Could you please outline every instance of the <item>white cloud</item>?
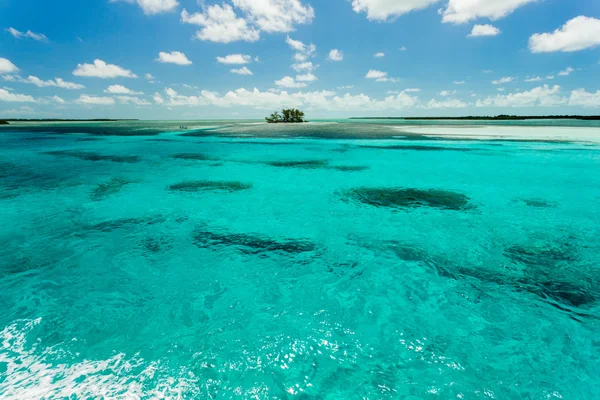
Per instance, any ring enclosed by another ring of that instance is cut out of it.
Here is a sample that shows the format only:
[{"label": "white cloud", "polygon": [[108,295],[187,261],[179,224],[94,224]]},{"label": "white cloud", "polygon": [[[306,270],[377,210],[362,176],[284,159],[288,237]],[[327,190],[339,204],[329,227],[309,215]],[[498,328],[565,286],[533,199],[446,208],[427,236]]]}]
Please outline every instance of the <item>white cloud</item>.
[{"label": "white cloud", "polygon": [[365,12],[369,20],[385,21],[389,18],[397,17],[412,11],[426,8],[433,4],[438,2],[440,0],[353,0],[352,3],[353,10],[357,13]]},{"label": "white cloud", "polygon": [[537,0],[449,0],[447,7],[443,10],[440,10],[443,15],[442,21],[457,24],[465,23],[480,18],[488,18],[492,20],[498,20],[510,14],[519,8],[527,4],[535,2]]},{"label": "white cloud", "polygon": [[453,83],[457,85],[462,85],[466,83],[465,81],[454,81]]},{"label": "white cloud", "polygon": [[312,82],[318,80],[318,78],[314,75],[311,73],[307,73],[309,74],[297,75],[295,79],[295,80],[301,82]]},{"label": "white cloud", "polygon": [[167,12],[174,11],[178,7],[179,3],[175,0],[110,0],[110,2],[120,2],[118,1],[126,2],[131,4],[136,3],[142,8],[143,12],[147,15],[154,15]]},{"label": "white cloud", "polygon": [[439,95],[445,97],[456,94],[457,92],[456,90],[452,91],[444,90],[439,93]]},{"label": "white cloud", "polygon": [[333,61],[343,61],[344,57],[344,56],[343,52],[337,49],[333,49],[329,52],[328,59],[328,60]]},{"label": "white cloud", "polygon": [[269,33],[278,32],[293,32],[295,24],[307,24],[311,23],[314,16],[314,9],[309,5],[304,6],[300,0],[233,0],[233,4],[245,13],[247,20],[262,30]]},{"label": "white cloud", "polygon": [[34,103],[38,102],[32,97],[33,96],[20,94],[12,93],[4,89],[0,89],[0,101],[7,102],[29,102]]},{"label": "white cloud", "polygon": [[385,53],[381,52],[379,52],[375,54],[374,57],[379,58],[385,57]]},{"label": "white cloud", "polygon": [[275,81],[275,83],[278,87],[289,88],[303,88],[307,86],[307,84],[306,83],[298,82],[292,77],[287,76],[279,80]]},{"label": "white cloud", "polygon": [[574,71],[576,70],[571,67],[568,67],[564,70],[559,72],[558,76],[567,76],[571,74],[572,72],[576,72]]},{"label": "white cloud", "polygon": [[296,51],[294,58],[295,61],[299,63],[304,62],[313,56],[316,50],[316,46],[313,44],[307,45],[300,41],[293,39],[287,35],[286,42],[292,49]]},{"label": "white cloud", "polygon": [[248,68],[244,66],[245,67],[243,67],[236,69],[231,69],[230,72],[235,74],[242,75],[253,75],[252,71]]},{"label": "white cloud", "polygon": [[500,29],[489,24],[484,24],[486,25],[474,25],[474,26],[471,32],[467,37],[471,37],[492,36],[496,36],[500,34],[501,33]]},{"label": "white cloud", "polygon": [[295,71],[299,72],[306,71],[311,72],[318,68],[319,66],[320,65],[315,65],[311,62],[303,62],[301,63],[296,63],[292,65],[292,67]]},{"label": "white cloud", "polygon": [[596,91],[595,93],[590,93],[583,89],[578,89],[573,91],[572,90],[569,100],[569,105],[574,106],[579,106],[593,108],[600,108],[600,91]]},{"label": "white cloud", "polygon": [[492,81],[492,84],[496,85],[513,82],[514,80],[514,78],[512,77],[504,77],[500,79]]},{"label": "white cloud", "polygon": [[11,61],[5,58],[0,58],[0,74],[9,74],[18,72],[19,70]]},{"label": "white cloud", "polygon": [[365,77],[365,78],[369,79],[373,79],[377,82],[392,82],[396,83],[400,80],[396,78],[392,78],[388,77],[388,73],[386,72],[381,71],[377,70],[369,70]]},{"label": "white cloud", "polygon": [[138,98],[139,97],[122,95],[121,96],[117,96],[119,103],[124,104],[133,104],[139,106],[148,106],[152,104],[147,100]]},{"label": "white cloud", "polygon": [[408,93],[411,92],[421,92],[421,89],[417,88],[408,88],[403,91]]},{"label": "white cloud", "polygon": [[77,90],[86,88],[83,85],[65,81],[60,78],[55,78],[55,80],[50,80],[44,81],[34,76],[29,76],[28,78],[24,79],[17,77],[17,81],[23,83],[32,84],[39,87],[57,87],[70,90]]},{"label": "white cloud", "polygon": [[61,104],[61,105],[66,104],[66,101],[60,97],[55,95],[49,99],[56,103]]},{"label": "white cloud", "polygon": [[137,95],[142,94],[144,93],[138,92],[132,91],[132,90],[122,85],[110,85],[104,91],[104,93],[111,94],[118,94],[133,95]]},{"label": "white cloud", "polygon": [[401,51],[405,51],[408,49],[404,46],[403,45],[402,47],[398,49]]},{"label": "white cloud", "polygon": [[560,87],[556,85],[552,87],[545,85],[543,86],[537,87],[529,91],[512,93],[505,95],[498,95],[494,97],[490,97],[476,102],[476,107],[518,107],[549,106],[564,105],[567,101],[565,98],[560,96]]},{"label": "white cloud", "polygon": [[185,55],[184,53],[178,51],[174,51],[170,53],[163,52],[159,52],[159,57],[155,60],[162,63],[168,63],[180,65],[191,65],[192,63]]},{"label": "white cloud", "polygon": [[244,18],[238,18],[230,5],[224,3],[222,6],[216,5],[207,6],[203,13],[190,14],[184,9],[181,15],[182,22],[197,25],[203,28],[196,33],[197,39],[221,43],[228,43],[236,41],[257,42],[260,37],[260,31],[250,26]]},{"label": "white cloud", "polygon": [[238,54],[233,54],[223,57],[217,57],[217,61],[220,63],[225,64],[247,64],[252,62],[252,57],[248,55]]},{"label": "white cloud", "polygon": [[30,30],[24,33],[17,30],[11,27],[6,29],[12,36],[18,39],[26,38],[30,38],[37,41],[48,42],[48,38],[43,34],[35,33]]},{"label": "white cloud", "polygon": [[156,104],[160,105],[164,103],[164,100],[161,95],[158,92],[154,94],[153,99],[154,100]]},{"label": "white cloud", "polygon": [[578,51],[594,47],[600,45],[600,19],[591,18],[583,16],[579,16],[570,20],[560,28],[551,33],[537,33],[531,36],[529,40],[529,48],[533,53],[554,52],[571,52]]},{"label": "white cloud", "polygon": [[345,86],[340,86],[336,88],[339,90],[343,90],[355,88],[354,87],[353,85],[347,85]]},{"label": "white cloud", "polygon": [[76,99],[76,103],[80,104],[89,105],[114,105],[116,100],[112,97],[100,97],[84,95],[81,95],[77,101]]},{"label": "white cloud", "polygon": [[542,78],[538,76],[534,76],[536,77],[532,77],[525,79],[525,82],[536,82],[543,81],[543,78]]},{"label": "white cloud", "polygon": [[444,100],[440,101],[432,99],[431,101],[427,103],[426,108],[431,109],[436,109],[459,108],[465,108],[469,106],[469,104],[457,99],[452,99]]},{"label": "white cloud", "polygon": [[78,64],[77,68],[73,71],[73,75],[85,77],[94,77],[106,79],[121,77],[130,78],[137,78],[137,76],[131,71],[116,65],[108,64],[102,60],[96,59],[93,64]]},{"label": "white cloud", "polygon": [[145,74],[145,79],[149,80],[147,81],[151,81],[155,79],[156,79],[152,74],[148,73]]}]

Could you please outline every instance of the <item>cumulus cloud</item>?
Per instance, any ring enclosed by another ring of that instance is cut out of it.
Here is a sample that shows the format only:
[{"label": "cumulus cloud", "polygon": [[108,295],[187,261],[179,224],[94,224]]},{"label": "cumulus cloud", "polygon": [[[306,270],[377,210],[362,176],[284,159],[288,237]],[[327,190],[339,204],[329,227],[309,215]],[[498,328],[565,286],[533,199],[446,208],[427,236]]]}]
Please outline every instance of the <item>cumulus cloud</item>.
[{"label": "cumulus cloud", "polygon": [[484,24],[486,25],[475,25],[472,30],[470,34],[466,37],[471,37],[492,36],[496,36],[500,34],[501,33],[500,29],[497,28],[492,25],[488,24]]},{"label": "cumulus cloud", "polygon": [[78,64],[77,68],[73,71],[73,75],[85,77],[93,77],[105,79],[118,78],[116,77],[133,78],[137,78],[137,76],[131,71],[116,65],[108,64],[102,60],[96,59],[93,64]]},{"label": "cumulus cloud", "polygon": [[248,68],[244,66],[245,67],[243,67],[236,69],[231,69],[230,72],[235,74],[242,75],[253,75],[252,71]]},{"label": "cumulus cloud", "polygon": [[184,53],[178,51],[174,51],[170,53],[163,52],[159,52],[159,57],[155,60],[162,63],[168,63],[180,65],[191,65],[192,63],[185,55]]},{"label": "cumulus cloud", "polygon": [[66,105],[66,101],[60,97],[55,95],[50,98],[50,100],[58,104],[64,105],[65,103]]},{"label": "cumulus cloud", "polygon": [[318,80],[318,78],[314,75],[311,73],[306,73],[308,74],[297,75],[295,79],[296,81],[303,82],[312,82]]},{"label": "cumulus cloud", "polygon": [[148,106],[152,104],[148,101],[135,96],[130,96],[122,95],[116,97],[120,104],[132,104],[138,106]]},{"label": "cumulus cloud", "polygon": [[462,85],[466,83],[465,81],[454,81],[453,83],[457,85]]},{"label": "cumulus cloud", "polygon": [[304,62],[313,56],[316,50],[316,46],[313,44],[307,45],[300,41],[293,39],[287,35],[286,42],[292,49],[296,51],[294,56],[294,60],[299,63]]},{"label": "cumulus cloud", "polygon": [[46,35],[38,33],[35,33],[30,30],[28,30],[25,32],[21,32],[16,29],[10,27],[5,30],[8,32],[14,37],[18,39],[27,38],[29,38],[37,41],[48,42],[48,39]]},{"label": "cumulus cloud", "polygon": [[343,52],[337,49],[333,49],[329,52],[328,59],[328,60],[333,61],[343,61],[344,57]]},{"label": "cumulus cloud", "polygon": [[111,94],[116,94],[133,95],[137,95],[144,94],[141,92],[136,92],[122,85],[110,85],[104,91],[104,93]]},{"label": "cumulus cloud", "polygon": [[114,105],[116,100],[112,97],[101,97],[85,95],[81,95],[77,101],[76,99],[76,103],[86,105]]},{"label": "cumulus cloud", "polygon": [[494,97],[489,97],[476,102],[476,107],[516,107],[551,106],[564,105],[567,101],[565,98],[560,96],[560,87],[556,85],[550,88],[547,84],[543,86],[537,87],[528,91],[512,93],[505,95],[498,95]]},{"label": "cumulus cloud", "polygon": [[441,21],[451,23],[460,24],[481,18],[488,18],[492,20],[498,20],[510,14],[519,8],[527,4],[535,2],[537,0],[449,0],[445,9],[441,10],[443,17]]},{"label": "cumulus cloud", "polygon": [[572,90],[569,100],[569,105],[574,106],[579,106],[589,108],[600,108],[600,90],[593,93],[588,92],[584,89],[578,89],[573,91]]},{"label": "cumulus cloud", "polygon": [[225,64],[247,64],[252,62],[252,57],[248,55],[238,54],[233,54],[223,57],[217,57],[217,61],[220,63]]},{"label": "cumulus cloud", "polygon": [[445,90],[443,91],[439,92],[440,96],[445,97],[456,94],[457,92],[456,90],[452,91]]},{"label": "cumulus cloud", "polygon": [[525,78],[525,82],[536,82],[543,81],[543,77],[542,79],[540,76],[536,76],[534,77],[530,77],[526,79]]},{"label": "cumulus cloud", "polygon": [[366,13],[369,20],[381,21],[385,21],[391,18],[397,17],[410,12],[413,11],[426,8],[433,4],[438,2],[440,0],[353,0],[352,3],[353,10],[357,13]]},{"label": "cumulus cloud", "polygon": [[295,71],[299,72],[306,71],[311,72],[318,68],[319,66],[320,65],[315,65],[311,62],[303,62],[301,63],[296,63],[292,65],[292,67]]},{"label": "cumulus cloud", "polygon": [[571,74],[572,72],[576,72],[574,71],[576,70],[571,67],[568,67],[564,70],[559,72],[558,76],[567,76]]},{"label": "cumulus cloud", "polygon": [[233,0],[233,4],[246,14],[246,19],[263,31],[271,33],[276,32],[290,32],[294,30],[294,25],[299,24],[310,24],[315,16],[313,8],[309,5],[303,5],[300,0]]},{"label": "cumulus cloud", "polygon": [[514,78],[512,77],[504,77],[500,79],[492,81],[492,84],[496,85],[513,82],[514,80]]},{"label": "cumulus cloud", "polygon": [[293,77],[287,76],[279,80],[275,81],[275,83],[278,87],[287,88],[304,88],[308,85],[307,84],[302,82],[297,82]]},{"label": "cumulus cloud", "polygon": [[457,99],[449,99],[440,101],[433,99],[427,103],[425,108],[430,109],[438,109],[461,108],[465,108],[469,106],[469,104]]},{"label": "cumulus cloud", "polygon": [[392,78],[388,77],[388,73],[383,71],[377,70],[369,70],[365,77],[365,78],[369,79],[373,79],[377,82],[398,82],[399,80],[400,79],[394,78]]},{"label": "cumulus cloud", "polygon": [[177,0],[110,0],[110,2],[124,2],[132,4],[137,3],[146,15],[154,15],[173,11],[177,8],[179,4]]},{"label": "cumulus cloud", "polygon": [[48,80],[44,81],[37,77],[33,76],[29,76],[25,79],[18,77],[16,77],[16,80],[21,83],[32,84],[40,88],[45,87],[56,87],[71,90],[77,90],[86,88],[83,85],[65,81],[60,78],[56,78],[53,80]]},{"label": "cumulus cloud", "polygon": [[0,101],[5,102],[22,102],[20,103],[27,102],[34,103],[38,102],[32,97],[33,96],[20,94],[12,93],[5,89],[0,89]]},{"label": "cumulus cloud", "polygon": [[533,53],[556,52],[571,52],[578,51],[594,47],[600,45],[600,20],[583,16],[579,16],[570,20],[561,27],[550,33],[537,33],[531,36],[529,40],[529,48]]},{"label": "cumulus cloud", "polygon": [[18,72],[19,70],[11,61],[5,58],[0,58],[0,74],[9,74]]},{"label": "cumulus cloud", "polygon": [[375,54],[374,57],[379,58],[385,57],[385,53],[381,52],[379,52]]},{"label": "cumulus cloud", "polygon": [[238,18],[232,7],[227,4],[219,5],[215,4],[205,8],[204,12],[191,14],[184,9],[181,14],[181,19],[183,23],[193,24],[202,27],[196,33],[196,37],[201,40],[222,43],[228,43],[236,41],[257,42],[260,38],[260,31],[251,26],[244,18]]}]

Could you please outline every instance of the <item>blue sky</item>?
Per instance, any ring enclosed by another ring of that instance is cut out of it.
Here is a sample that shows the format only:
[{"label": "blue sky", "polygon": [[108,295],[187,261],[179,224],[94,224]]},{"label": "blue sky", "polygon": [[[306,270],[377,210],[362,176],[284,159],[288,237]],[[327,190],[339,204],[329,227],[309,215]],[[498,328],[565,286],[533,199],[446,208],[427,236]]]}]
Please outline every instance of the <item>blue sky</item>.
[{"label": "blue sky", "polygon": [[219,1],[173,0],[0,0],[0,118],[125,118],[158,119],[261,118],[278,108],[292,106],[305,110],[309,118],[364,116],[409,116],[531,114],[600,114],[600,2],[596,0],[230,0]]}]

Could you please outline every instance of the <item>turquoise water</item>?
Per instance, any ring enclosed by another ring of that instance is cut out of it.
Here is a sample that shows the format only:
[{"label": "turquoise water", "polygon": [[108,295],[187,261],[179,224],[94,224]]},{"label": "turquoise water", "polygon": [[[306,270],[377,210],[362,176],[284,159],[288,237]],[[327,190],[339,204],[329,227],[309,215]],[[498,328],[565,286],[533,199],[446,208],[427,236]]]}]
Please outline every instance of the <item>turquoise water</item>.
[{"label": "turquoise water", "polygon": [[[151,124],[43,125],[1,128],[0,146],[0,399],[100,398],[263,399],[476,399],[600,399],[600,240],[600,146],[587,143],[446,140],[415,137],[395,139],[376,124],[312,127],[295,136],[284,127],[286,137],[253,137],[265,126],[235,127],[213,131],[213,123],[198,124],[190,137],[175,131],[180,122]],[[360,140],[362,130],[370,137],[390,137]]]}]

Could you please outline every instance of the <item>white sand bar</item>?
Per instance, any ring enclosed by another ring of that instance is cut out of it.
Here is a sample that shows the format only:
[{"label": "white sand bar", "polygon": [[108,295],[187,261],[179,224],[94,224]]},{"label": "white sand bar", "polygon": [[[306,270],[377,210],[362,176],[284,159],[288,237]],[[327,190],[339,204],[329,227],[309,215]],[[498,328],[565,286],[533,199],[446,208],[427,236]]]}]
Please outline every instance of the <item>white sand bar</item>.
[{"label": "white sand bar", "polygon": [[407,134],[414,134],[426,136],[470,139],[479,140],[537,140],[544,141],[548,140],[586,142],[600,143],[600,128],[596,127],[556,127],[542,126],[538,127],[526,126],[428,126],[421,126],[414,125],[410,126],[398,126],[394,128],[401,132]]}]

